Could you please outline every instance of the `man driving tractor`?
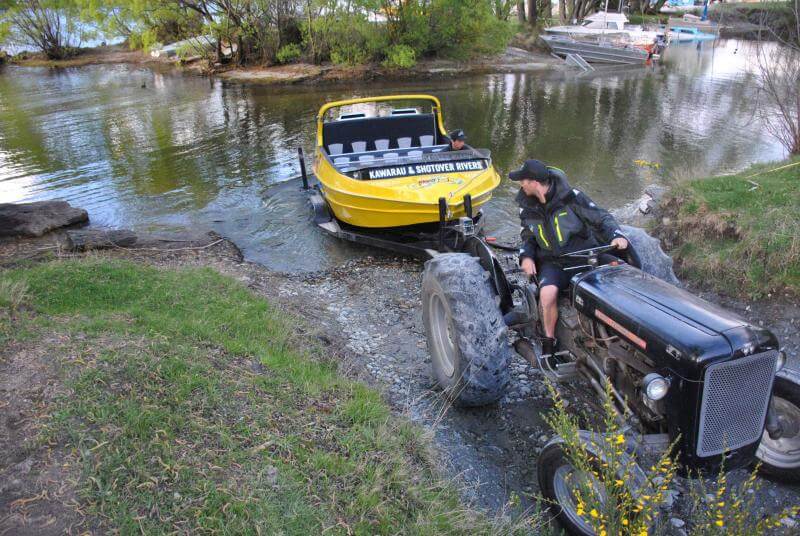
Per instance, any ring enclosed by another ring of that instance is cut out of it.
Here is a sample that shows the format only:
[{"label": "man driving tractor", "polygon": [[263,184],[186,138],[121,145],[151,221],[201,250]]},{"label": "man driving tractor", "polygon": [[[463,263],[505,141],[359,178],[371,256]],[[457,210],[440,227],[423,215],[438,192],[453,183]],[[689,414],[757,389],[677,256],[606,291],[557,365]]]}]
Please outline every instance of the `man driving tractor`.
[{"label": "man driving tractor", "polygon": [[516,197],[520,207],[521,233],[523,244],[519,257],[522,269],[529,277],[538,276],[539,284],[539,300],[541,305],[544,334],[542,341],[542,354],[546,357],[552,356],[557,350],[557,342],[554,336],[558,313],[557,300],[559,291],[567,288],[574,271],[566,270],[561,255],[610,243],[621,251],[628,247],[628,241],[623,237],[617,222],[608,211],[596,205],[588,196],[576,189],[571,188],[563,171],[545,164],[538,160],[531,159],[524,162],[520,169],[510,172],[509,178],[520,183],[521,188]]}]

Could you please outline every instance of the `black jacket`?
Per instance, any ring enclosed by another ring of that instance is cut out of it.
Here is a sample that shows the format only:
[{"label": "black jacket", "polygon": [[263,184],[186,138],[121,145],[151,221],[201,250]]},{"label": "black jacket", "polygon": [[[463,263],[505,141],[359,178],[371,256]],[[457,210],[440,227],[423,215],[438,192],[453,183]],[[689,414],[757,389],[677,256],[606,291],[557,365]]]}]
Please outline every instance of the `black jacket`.
[{"label": "black jacket", "polygon": [[523,245],[520,251],[520,261],[525,257],[533,258],[540,266],[545,262],[556,260],[562,254],[607,244],[617,236],[622,236],[619,226],[611,214],[591,201],[584,193],[570,187],[563,172],[555,168],[550,168],[552,184],[546,197],[547,203],[542,205],[536,197],[528,197],[521,188],[515,199],[520,206],[521,234]]}]

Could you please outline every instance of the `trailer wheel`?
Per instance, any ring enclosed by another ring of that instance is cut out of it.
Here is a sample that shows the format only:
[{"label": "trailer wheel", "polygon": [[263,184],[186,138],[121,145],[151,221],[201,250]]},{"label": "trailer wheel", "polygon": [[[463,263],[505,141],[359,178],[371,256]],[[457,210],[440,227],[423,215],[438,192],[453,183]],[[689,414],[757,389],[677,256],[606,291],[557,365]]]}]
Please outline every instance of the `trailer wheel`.
[{"label": "trailer wheel", "polygon": [[757,459],[761,462],[760,473],[769,479],[790,483],[800,483],[800,384],[794,377],[781,371],[776,375],[773,390],[773,402],[783,432],[780,438],[773,440],[765,431],[756,454]]},{"label": "trailer wheel", "polygon": [[433,372],[436,380],[450,399],[462,406],[478,406],[493,403],[502,397],[509,382],[509,366],[511,355],[507,330],[489,274],[482,268],[478,259],[467,254],[449,253],[441,254],[426,262],[422,285],[423,318],[426,331],[428,349],[431,356]]}]

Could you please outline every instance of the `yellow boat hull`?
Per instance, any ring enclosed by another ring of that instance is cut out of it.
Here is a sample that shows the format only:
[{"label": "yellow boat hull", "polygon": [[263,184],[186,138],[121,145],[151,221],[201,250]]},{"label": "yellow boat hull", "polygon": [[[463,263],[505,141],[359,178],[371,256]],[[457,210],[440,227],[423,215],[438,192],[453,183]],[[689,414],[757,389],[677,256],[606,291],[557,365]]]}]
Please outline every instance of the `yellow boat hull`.
[{"label": "yellow boat hull", "polygon": [[338,220],[353,226],[369,228],[387,228],[439,222],[438,199],[446,198],[448,208],[447,219],[452,220],[466,215],[463,200],[465,195],[470,194],[474,211],[490,200],[493,190],[500,184],[500,177],[492,166],[480,171],[439,173],[388,179],[360,180],[349,177],[339,172],[318,149],[314,165],[314,172],[328,206]]}]

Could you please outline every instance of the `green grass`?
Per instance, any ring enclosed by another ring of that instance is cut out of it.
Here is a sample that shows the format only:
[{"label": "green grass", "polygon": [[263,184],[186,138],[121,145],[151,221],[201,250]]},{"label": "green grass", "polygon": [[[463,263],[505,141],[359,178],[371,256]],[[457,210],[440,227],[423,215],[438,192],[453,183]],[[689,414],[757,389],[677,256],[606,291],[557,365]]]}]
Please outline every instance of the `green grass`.
[{"label": "green grass", "polygon": [[675,253],[685,275],[721,290],[743,290],[755,298],[773,292],[786,292],[800,296],[800,158],[789,161],[755,166],[739,174],[695,180],[680,185],[672,192],[680,201],[680,209],[676,215],[680,246]]},{"label": "green grass", "polygon": [[[0,334],[13,338],[16,331],[37,333],[45,340],[55,330],[63,341],[52,353],[59,356],[72,395],[58,399],[41,441],[54,441],[75,452],[83,473],[78,485],[83,508],[120,533],[321,534],[470,534],[493,533],[498,527],[460,505],[456,490],[436,477],[427,442],[418,429],[391,414],[377,392],[339,376],[334,365],[295,348],[289,318],[233,280],[207,269],[161,270],[120,261],[85,259],[53,262],[0,274],[1,288],[25,289],[28,311],[0,315]],[[257,361],[264,370],[253,371]]]}]

